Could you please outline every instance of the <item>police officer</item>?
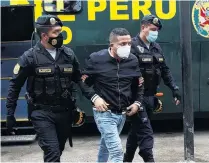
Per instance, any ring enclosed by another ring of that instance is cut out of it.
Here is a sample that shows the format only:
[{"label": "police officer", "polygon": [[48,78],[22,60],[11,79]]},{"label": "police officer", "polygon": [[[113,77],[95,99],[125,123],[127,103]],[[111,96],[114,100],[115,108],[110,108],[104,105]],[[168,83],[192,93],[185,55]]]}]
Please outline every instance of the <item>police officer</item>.
[{"label": "police officer", "polygon": [[143,113],[144,114],[139,114],[132,119],[132,126],[127,139],[126,150],[124,157],[124,162],[130,162],[133,160],[135,152],[138,145],[139,149],[139,154],[145,162],[154,162],[153,153],[152,148],[153,150],[153,142],[154,144],[153,135],[153,131],[146,111],[152,111],[152,109],[156,107],[154,105],[156,100],[154,95],[156,94],[157,88],[159,86],[161,77],[163,79],[165,84],[170,88],[173,93],[173,96],[176,102],[176,106],[180,103],[181,95],[180,97],[179,89],[174,82],[174,80],[168,67],[166,64],[164,56],[161,47],[155,42],[158,36],[158,32],[162,27],[161,21],[157,17],[153,15],[145,15],[141,22],[141,31],[137,36],[132,39],[132,45],[131,52],[136,55],[139,61],[139,66],[143,76],[144,80],[144,101],[143,103],[146,108]]},{"label": "police officer", "polygon": [[65,146],[66,141],[70,134],[72,116],[71,118],[72,113],[73,103],[71,99],[72,88],[73,82],[78,83],[81,81],[81,77],[79,68],[79,64],[74,53],[70,48],[63,46],[63,37],[61,32],[63,24],[59,18],[49,15],[45,15],[38,18],[36,25],[37,33],[41,40],[32,48],[26,51],[19,59],[13,70],[14,75],[10,82],[6,106],[8,110],[7,113],[7,127],[10,133],[12,132],[16,122],[14,115],[17,101],[21,88],[27,79],[27,89],[28,95],[27,95],[29,110],[29,116],[31,120],[38,137],[39,145],[44,152],[44,162],[60,162],[60,157]]}]

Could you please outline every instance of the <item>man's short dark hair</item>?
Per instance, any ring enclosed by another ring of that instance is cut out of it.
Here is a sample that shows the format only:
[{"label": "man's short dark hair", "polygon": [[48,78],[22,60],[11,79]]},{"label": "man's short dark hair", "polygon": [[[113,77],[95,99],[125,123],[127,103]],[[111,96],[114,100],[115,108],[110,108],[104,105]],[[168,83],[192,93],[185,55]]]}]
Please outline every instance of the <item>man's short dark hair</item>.
[{"label": "man's short dark hair", "polygon": [[[152,23],[150,23],[146,21],[141,21],[141,28],[142,26],[143,25],[146,27],[150,25]],[[142,30],[143,29],[141,29],[141,30]]]},{"label": "man's short dark hair", "polygon": [[127,29],[123,28],[114,28],[111,32],[109,38],[109,42],[111,43],[117,41],[117,37],[120,36],[130,35],[130,34]]},{"label": "man's short dark hair", "polygon": [[41,38],[41,34],[44,33],[48,33],[48,32],[50,29],[50,27],[39,27],[35,29],[37,30],[36,31],[39,37]]},{"label": "man's short dark hair", "polygon": [[152,23],[145,21],[141,21],[141,25],[145,25],[146,26],[150,25]]}]

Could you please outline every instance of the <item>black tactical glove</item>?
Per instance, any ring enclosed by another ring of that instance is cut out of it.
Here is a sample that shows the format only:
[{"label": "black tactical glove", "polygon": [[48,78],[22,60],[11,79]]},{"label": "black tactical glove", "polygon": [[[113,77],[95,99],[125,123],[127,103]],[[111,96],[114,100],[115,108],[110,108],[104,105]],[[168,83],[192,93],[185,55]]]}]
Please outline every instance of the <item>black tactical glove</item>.
[{"label": "black tactical glove", "polygon": [[180,92],[177,88],[176,90],[173,90],[173,97],[180,101],[181,101],[181,97]]},{"label": "black tactical glove", "polygon": [[16,125],[16,120],[14,116],[15,115],[7,115],[6,127],[7,127],[9,133],[12,134],[13,130],[13,129]]}]

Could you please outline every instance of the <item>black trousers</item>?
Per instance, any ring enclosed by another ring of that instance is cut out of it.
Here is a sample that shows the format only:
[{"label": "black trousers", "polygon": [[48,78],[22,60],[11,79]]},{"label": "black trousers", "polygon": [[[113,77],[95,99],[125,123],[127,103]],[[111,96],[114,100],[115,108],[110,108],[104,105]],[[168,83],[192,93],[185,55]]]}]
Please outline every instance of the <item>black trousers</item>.
[{"label": "black trousers", "polygon": [[136,151],[137,147],[139,147],[139,155],[143,158],[144,162],[154,162],[153,153],[152,149],[153,149],[154,140],[153,136],[153,132],[150,121],[148,116],[147,111],[149,112],[149,108],[147,107],[151,107],[152,104],[154,104],[154,98],[150,97],[144,97],[144,106],[146,106],[146,110],[145,108],[143,112],[140,112],[132,117],[131,118],[131,128],[128,135],[126,146],[126,152],[124,155],[124,162],[132,162]]},{"label": "black trousers", "polygon": [[33,124],[35,131],[36,131],[39,145],[40,146],[44,153],[44,162],[60,162],[60,157],[65,147],[65,145],[67,138],[68,138],[71,131],[71,120],[69,111],[59,113],[55,113],[47,111],[41,110],[34,110],[31,115],[31,120]]}]

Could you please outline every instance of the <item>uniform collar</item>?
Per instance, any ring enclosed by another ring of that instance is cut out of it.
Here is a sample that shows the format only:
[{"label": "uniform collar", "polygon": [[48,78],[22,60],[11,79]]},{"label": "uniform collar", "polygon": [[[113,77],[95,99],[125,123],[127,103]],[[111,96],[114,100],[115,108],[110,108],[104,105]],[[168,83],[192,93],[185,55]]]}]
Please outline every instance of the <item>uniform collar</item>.
[{"label": "uniform collar", "polygon": [[[39,51],[45,52],[44,51],[46,50],[44,46],[42,45],[40,41],[38,41],[35,46],[35,48]],[[56,50],[58,51],[62,51],[64,48],[64,46],[61,46],[61,47]]]},{"label": "uniform collar", "polygon": [[[39,40],[35,46],[35,48],[38,52],[39,51],[43,54],[47,56],[49,58],[54,61],[54,60],[47,50],[45,48],[41,43]],[[56,49],[57,51],[55,61],[59,58],[61,51],[65,50],[64,49],[64,46],[60,46],[62,47]]]},{"label": "uniform collar", "polygon": [[38,41],[35,46],[35,49],[39,51],[42,51],[42,53],[45,49],[41,43],[42,42]]},{"label": "uniform collar", "polygon": [[154,43],[152,42],[151,41],[149,49],[148,48],[147,47],[143,40],[140,38],[140,34],[138,33],[136,37],[137,39],[139,44],[143,47],[147,49],[148,49],[148,50],[151,49],[153,47]]}]

